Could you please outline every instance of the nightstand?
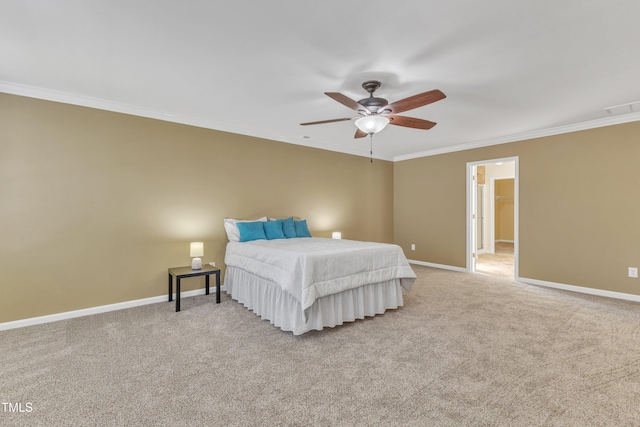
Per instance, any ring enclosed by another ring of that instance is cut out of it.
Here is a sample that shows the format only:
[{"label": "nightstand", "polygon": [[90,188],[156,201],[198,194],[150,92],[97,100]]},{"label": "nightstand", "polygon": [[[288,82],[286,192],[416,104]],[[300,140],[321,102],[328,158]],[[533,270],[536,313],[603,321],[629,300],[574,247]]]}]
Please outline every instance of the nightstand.
[{"label": "nightstand", "polygon": [[190,277],[205,276],[206,286],[206,294],[209,295],[209,277],[212,273],[216,275],[216,303],[220,303],[220,269],[209,265],[204,265],[202,269],[194,270],[190,267],[184,267],[168,268],[168,301],[172,302],[173,286],[173,277],[176,277],[176,312],[180,311],[180,291],[181,279]]}]

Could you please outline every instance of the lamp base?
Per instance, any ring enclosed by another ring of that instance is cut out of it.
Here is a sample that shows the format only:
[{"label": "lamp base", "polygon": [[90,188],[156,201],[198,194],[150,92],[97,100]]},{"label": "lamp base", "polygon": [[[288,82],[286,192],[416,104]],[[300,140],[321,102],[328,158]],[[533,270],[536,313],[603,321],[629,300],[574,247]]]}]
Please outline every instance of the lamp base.
[{"label": "lamp base", "polygon": [[201,258],[195,257],[197,258],[193,258],[192,263],[192,268],[193,270],[197,270],[202,269],[202,262]]}]

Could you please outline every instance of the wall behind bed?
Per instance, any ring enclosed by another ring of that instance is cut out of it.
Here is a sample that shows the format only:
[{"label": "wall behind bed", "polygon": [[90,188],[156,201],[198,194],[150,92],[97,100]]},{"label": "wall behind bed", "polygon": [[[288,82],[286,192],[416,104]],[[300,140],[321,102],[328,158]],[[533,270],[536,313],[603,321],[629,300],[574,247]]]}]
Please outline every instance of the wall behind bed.
[{"label": "wall behind bed", "polygon": [[[0,323],[158,296],[167,293],[167,267],[190,265],[189,242],[202,240],[205,244],[204,262],[214,261],[222,268],[227,239],[222,225],[224,217],[295,216],[306,218],[314,235],[329,237],[332,231],[341,231],[344,238],[393,243],[393,163],[360,157],[138,117],[0,93],[0,270],[1,274]],[[204,287],[201,278],[185,281],[184,291]]]}]

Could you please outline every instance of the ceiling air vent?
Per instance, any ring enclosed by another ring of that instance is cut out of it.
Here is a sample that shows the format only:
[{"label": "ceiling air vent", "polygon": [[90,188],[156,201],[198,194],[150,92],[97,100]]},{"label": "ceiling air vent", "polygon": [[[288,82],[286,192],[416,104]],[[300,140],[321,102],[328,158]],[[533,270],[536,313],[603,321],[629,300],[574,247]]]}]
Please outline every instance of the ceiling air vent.
[{"label": "ceiling air vent", "polygon": [[636,101],[636,102],[625,104],[610,107],[606,107],[605,110],[607,114],[612,116],[617,115],[640,112],[640,101]]}]

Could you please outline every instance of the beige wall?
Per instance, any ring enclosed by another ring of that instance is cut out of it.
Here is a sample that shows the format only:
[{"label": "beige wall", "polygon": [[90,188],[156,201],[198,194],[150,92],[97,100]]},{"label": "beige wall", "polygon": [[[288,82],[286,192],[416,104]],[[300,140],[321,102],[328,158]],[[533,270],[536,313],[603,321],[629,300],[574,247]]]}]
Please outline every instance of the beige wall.
[{"label": "beige wall", "polygon": [[[22,319],[167,294],[166,268],[190,264],[189,241],[203,240],[205,244],[204,262],[216,261],[222,268],[226,238],[222,224],[225,217],[296,216],[307,218],[313,235],[329,237],[332,230],[341,230],[344,238],[388,242],[393,242],[393,163],[365,158],[80,107],[0,94],[0,269],[1,275],[0,322]],[[204,286],[202,278],[186,280],[184,291]]]},{"label": "beige wall", "polygon": [[[329,236],[332,230],[341,230],[345,238],[399,243],[411,259],[459,267],[466,267],[466,163],[519,155],[520,187],[520,276],[529,278],[640,295],[640,280],[627,278],[627,266],[640,266],[639,228],[640,208],[640,170],[635,163],[640,156],[640,122],[399,162],[374,161],[373,165],[365,158],[80,107],[0,94],[0,323],[166,294],[166,267],[189,265],[188,242],[202,239],[205,243],[204,262],[215,261],[222,266],[226,241],[222,218],[293,215],[308,218],[314,236]],[[201,278],[185,282],[185,290],[203,287]]]},{"label": "beige wall", "polygon": [[[520,277],[640,295],[640,280],[627,278],[627,266],[640,266],[640,197],[640,167],[636,164],[640,158],[640,122],[619,125],[399,162],[394,164],[395,228],[396,243],[402,246],[409,259],[466,268],[466,163],[519,155],[519,251]],[[410,243],[416,243],[416,252],[410,251]]]}]

